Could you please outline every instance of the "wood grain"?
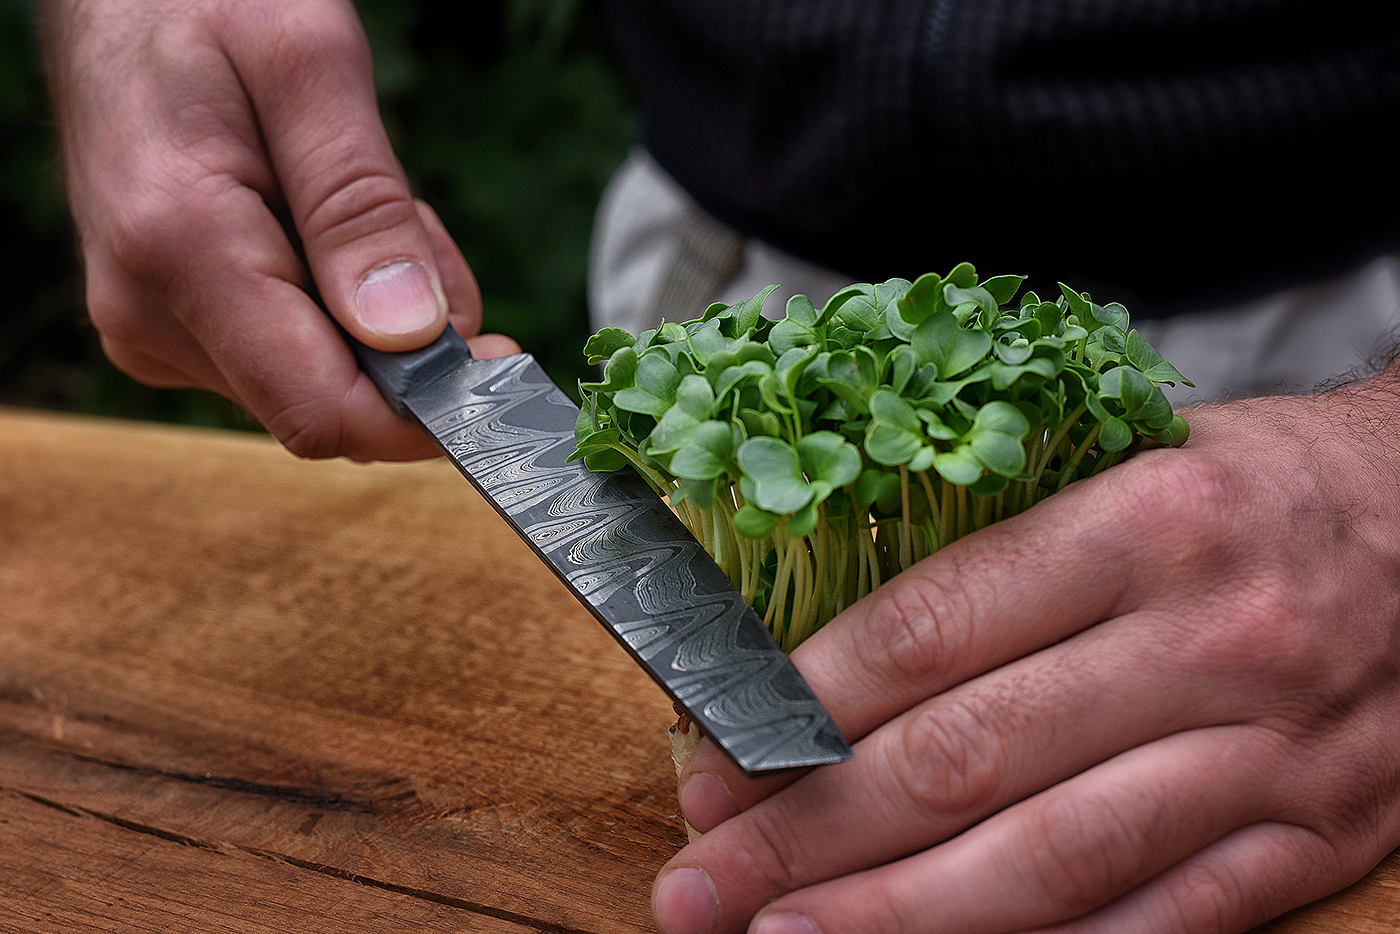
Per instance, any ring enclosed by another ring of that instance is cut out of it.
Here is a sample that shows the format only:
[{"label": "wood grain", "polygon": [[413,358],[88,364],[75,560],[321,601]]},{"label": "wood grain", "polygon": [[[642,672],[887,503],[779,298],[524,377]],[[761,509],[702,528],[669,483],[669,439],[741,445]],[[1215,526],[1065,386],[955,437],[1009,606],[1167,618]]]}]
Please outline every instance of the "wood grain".
[{"label": "wood grain", "polygon": [[[648,892],[656,869],[683,844],[664,732],[670,713],[664,696],[447,464],[377,465],[298,461],[265,438],[0,410],[0,932],[312,931],[651,932]],[[1394,855],[1356,886],[1258,929],[1269,934],[1376,934],[1400,930],[1400,861]]]},{"label": "wood grain", "polygon": [[[336,917],[346,880],[510,926],[563,931],[652,930],[647,897],[654,872],[682,843],[664,732],[670,707],[659,691],[445,463],[370,466],[300,462],[258,437],[7,414],[0,423],[0,808],[47,809],[46,823],[131,835],[153,851],[178,843],[190,851],[297,875],[326,886],[321,901],[303,897],[301,918]],[[136,878],[130,897],[169,898],[168,911],[182,911],[180,860],[144,859],[144,875],[123,876],[120,846],[94,845],[93,865],[113,870],[106,878]],[[0,871],[0,904],[37,912],[53,886],[85,888],[62,851],[33,861],[49,884],[16,888],[11,872]],[[245,872],[202,886],[207,905],[236,904],[262,884]],[[291,917],[262,923],[246,915],[237,930],[315,930]],[[48,837],[32,817],[19,824],[32,852]],[[54,844],[81,848],[71,833]]]}]

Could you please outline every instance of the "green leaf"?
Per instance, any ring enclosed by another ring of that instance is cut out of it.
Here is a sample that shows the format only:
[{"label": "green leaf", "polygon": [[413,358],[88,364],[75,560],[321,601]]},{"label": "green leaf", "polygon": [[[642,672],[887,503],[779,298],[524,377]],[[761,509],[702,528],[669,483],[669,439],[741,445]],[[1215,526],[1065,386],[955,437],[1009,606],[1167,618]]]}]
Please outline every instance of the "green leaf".
[{"label": "green leaf", "polygon": [[859,449],[839,434],[829,431],[817,431],[802,437],[796,444],[802,471],[812,480],[824,482],[833,488],[843,487],[855,481],[860,473],[862,465]]},{"label": "green leaf", "polygon": [[766,375],[771,375],[772,371],[770,366],[759,360],[751,360],[739,365],[719,367],[713,365],[707,368],[706,375],[712,380],[716,399],[725,404],[735,389],[748,384],[755,384]]},{"label": "green leaf", "polygon": [[1049,335],[1059,335],[1064,319],[1063,311],[1059,305],[1053,302],[1043,302],[1035,306],[1034,317],[1040,324],[1042,334]]},{"label": "green leaf", "polygon": [[659,419],[649,438],[649,453],[656,455],[673,452],[689,443],[695,428],[713,415],[715,398],[708,382],[704,377],[692,374],[682,378],[677,390],[675,402]]},{"label": "green leaf", "polygon": [[901,496],[901,486],[899,473],[871,468],[863,471],[857,479],[854,491],[855,502],[862,510],[869,510],[874,507],[889,513],[899,508]]},{"label": "green leaf", "polygon": [[1128,320],[1128,314],[1126,308],[1119,303],[1114,302],[1107,305],[1091,304],[1091,310],[1095,318],[1103,325],[1110,325],[1120,330],[1125,330]]},{"label": "green leaf", "polygon": [[618,448],[604,448],[595,451],[591,451],[583,456],[584,465],[590,470],[597,472],[610,472],[620,469],[628,464],[628,458]]},{"label": "green leaf", "polygon": [[789,397],[795,396],[798,385],[807,368],[817,355],[817,348],[810,346],[792,347],[780,357],[774,366],[775,377],[780,383],[785,394]]},{"label": "green leaf", "polygon": [[986,326],[996,319],[999,310],[996,300],[986,289],[980,286],[972,286],[964,289],[952,284],[947,284],[944,288],[944,296],[948,305],[955,307],[968,304],[974,305],[980,310],[982,324]]},{"label": "green leaf", "polygon": [[949,380],[966,371],[986,357],[992,346],[992,335],[980,330],[968,330],[961,327],[950,312],[940,312],[927,318],[916,328],[910,344],[914,349],[920,363],[934,365],[940,380]]},{"label": "green leaf", "polygon": [[1111,417],[1102,423],[1098,440],[1098,445],[1106,451],[1113,452],[1125,449],[1132,443],[1133,433],[1130,427],[1122,420],[1116,417]]},{"label": "green leaf", "polygon": [[681,378],[676,366],[665,353],[650,349],[636,364],[635,385],[617,392],[614,396],[614,403],[624,410],[646,414],[660,419],[674,402]]},{"label": "green leaf", "polygon": [[1155,382],[1173,384],[1178,382],[1194,387],[1195,384],[1185,379],[1179,371],[1160,354],[1136,329],[1128,330],[1124,354],[1129,362],[1151,380]]},{"label": "green leaf", "polygon": [[753,297],[739,303],[732,307],[733,317],[735,324],[730,336],[735,337],[748,334],[756,328],[762,318],[763,308],[769,295],[778,288],[777,283],[769,286]]},{"label": "green leaf", "polygon": [[1096,329],[1100,325],[1093,314],[1091,304],[1086,295],[1080,293],[1061,282],[1059,286],[1071,312],[1078,318],[1079,323],[1089,331]]},{"label": "green leaf", "polygon": [[909,384],[920,365],[917,354],[909,344],[899,344],[891,350],[886,360],[890,388],[897,393],[902,393]]},{"label": "green leaf", "polygon": [[790,297],[785,307],[785,320],[791,321],[798,324],[814,327],[819,323],[819,314],[812,301],[807,295],[798,293]]},{"label": "green leaf", "polygon": [[1024,412],[1014,404],[1000,400],[994,400],[986,403],[975,415],[973,426],[974,430],[993,431],[1008,435],[1018,440],[1027,436],[1030,431],[1030,423]]},{"label": "green leaf", "polygon": [[961,288],[969,288],[976,284],[978,277],[974,266],[970,263],[962,262],[957,265],[944,277],[945,281]]},{"label": "green leaf", "polygon": [[913,433],[874,421],[867,429],[865,437],[865,449],[868,456],[877,463],[888,466],[897,466],[907,464],[916,456],[923,447],[923,440]]},{"label": "green leaf", "polygon": [[739,463],[747,479],[752,482],[752,493],[746,494],[752,503],[769,512],[780,515],[795,512],[810,502],[814,494],[802,473],[799,456],[792,446],[776,438],[762,437],[751,437],[740,446],[737,453]]},{"label": "green leaf", "polygon": [[736,512],[732,523],[736,532],[751,539],[760,539],[770,534],[774,529],[777,517],[751,504],[746,504]]},{"label": "green leaf", "polygon": [[1155,439],[1161,443],[1168,444],[1174,447],[1181,447],[1189,438],[1190,425],[1183,416],[1175,415],[1166,430]]},{"label": "green leaf", "polygon": [[872,394],[869,401],[871,415],[876,420],[907,431],[917,433],[922,429],[922,424],[913,406],[889,389],[879,388]]},{"label": "green leaf", "polygon": [[598,364],[609,358],[616,352],[625,348],[631,349],[636,339],[630,332],[620,328],[603,328],[586,341],[584,351],[590,364]]},{"label": "green leaf", "polygon": [[614,351],[604,370],[602,382],[580,383],[580,388],[585,391],[611,393],[632,387],[635,383],[639,360],[637,353],[630,345]]},{"label": "green leaf", "polygon": [[700,423],[694,427],[686,444],[678,449],[671,458],[671,472],[679,478],[697,480],[714,480],[725,474],[734,458],[735,444],[734,432],[729,424],[714,420]]},{"label": "green leaf", "polygon": [[943,278],[935,273],[927,273],[915,280],[899,300],[888,305],[885,321],[892,334],[903,341],[909,341],[916,326],[930,315],[940,310],[948,310],[943,297]]},{"label": "green leaf", "polygon": [[925,445],[922,421],[912,406],[892,391],[882,388],[871,395],[870,404],[872,420],[866,431],[865,440],[866,453],[874,462],[889,466],[897,466],[909,463]]},{"label": "green leaf", "polygon": [[[807,316],[795,317],[790,313],[793,302],[789,301],[789,316],[776,323],[769,336],[769,341],[774,351],[780,355],[794,348],[818,345],[820,343],[821,335],[814,321],[803,320]],[[809,309],[812,305],[806,296],[793,296],[794,301],[800,298]],[[810,316],[815,320],[815,308]]]},{"label": "green leaf", "polygon": [[957,440],[962,436],[962,432],[946,424],[936,411],[919,408],[918,413],[920,419],[924,424],[924,431],[927,436],[936,440]]},{"label": "green leaf", "polygon": [[955,485],[968,486],[976,482],[983,474],[984,468],[982,462],[977,458],[968,445],[959,445],[950,451],[938,454],[935,458],[933,466],[939,475]]},{"label": "green leaf", "polygon": [[697,321],[689,331],[688,339],[691,352],[702,366],[707,366],[712,358],[728,348],[729,342],[720,332],[718,321]]},{"label": "green leaf", "polygon": [[858,294],[850,297],[840,305],[834,316],[834,320],[849,329],[863,333],[875,331],[885,323],[881,311],[876,307],[874,295]]},{"label": "green leaf", "polygon": [[741,425],[749,437],[763,437],[780,438],[783,433],[783,424],[780,418],[774,413],[750,408],[740,410],[739,416]]},{"label": "green leaf", "polygon": [[982,288],[986,290],[998,305],[1009,304],[1024,282],[1026,277],[1015,275],[1003,275],[991,278],[981,283]]},{"label": "green leaf", "polygon": [[863,413],[868,411],[868,400],[879,384],[879,362],[871,348],[859,346],[851,351],[837,351],[827,355],[817,376],[817,383],[831,391],[857,411]]},{"label": "green leaf", "polygon": [[1025,451],[1020,439],[997,431],[986,430],[974,432],[970,437],[967,445],[980,463],[995,474],[1005,477],[1013,477],[1019,475],[1025,468]]},{"label": "green leaf", "polygon": [[1092,332],[1084,350],[1092,365],[1101,370],[1105,369],[1109,366],[1121,363],[1126,346],[1126,335],[1117,325],[1101,325],[1098,329]]},{"label": "green leaf", "polygon": [[993,346],[994,353],[1000,361],[1011,366],[1018,366],[1028,360],[1032,355],[1034,348],[1028,340],[1022,338],[1009,343],[996,342]]}]

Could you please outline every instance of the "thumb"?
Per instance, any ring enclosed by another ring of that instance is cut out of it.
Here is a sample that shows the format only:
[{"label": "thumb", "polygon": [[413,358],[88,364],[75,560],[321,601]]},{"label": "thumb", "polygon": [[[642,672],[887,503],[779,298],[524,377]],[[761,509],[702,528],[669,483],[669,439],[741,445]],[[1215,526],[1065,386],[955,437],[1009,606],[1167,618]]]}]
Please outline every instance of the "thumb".
[{"label": "thumb", "polygon": [[264,24],[244,48],[233,38],[229,52],[244,80],[265,135],[267,150],[301,241],[311,275],[328,310],[354,337],[379,350],[402,351],[424,346],[440,334],[448,321],[448,302],[431,241],[383,126],[376,101],[369,45],[351,3],[340,0],[305,0],[263,7],[277,22],[278,40],[269,51]]}]

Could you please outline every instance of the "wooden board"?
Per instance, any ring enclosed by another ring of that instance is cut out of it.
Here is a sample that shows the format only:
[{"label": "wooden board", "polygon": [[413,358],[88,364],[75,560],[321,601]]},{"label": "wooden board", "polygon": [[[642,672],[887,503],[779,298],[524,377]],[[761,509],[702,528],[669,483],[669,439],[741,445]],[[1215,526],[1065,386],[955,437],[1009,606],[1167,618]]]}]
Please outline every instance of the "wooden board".
[{"label": "wooden board", "polygon": [[[323,932],[468,931],[651,932],[648,894],[655,870],[683,844],[665,735],[670,707],[661,693],[447,464],[375,465],[299,461],[261,437],[0,410],[0,932]],[[1368,934],[1400,930],[1400,865],[1394,856],[1356,887],[1262,928],[1272,934]]]},{"label": "wooden board", "polygon": [[[654,871],[683,843],[665,734],[670,704],[447,464],[362,465],[299,462],[262,438],[9,414],[0,424],[0,820],[0,925],[22,930],[51,912],[58,930],[143,930],[120,921],[139,898],[162,930],[324,930],[326,920],[387,917],[472,930],[651,931],[647,899]],[[273,890],[285,891],[295,911],[242,911]]]}]

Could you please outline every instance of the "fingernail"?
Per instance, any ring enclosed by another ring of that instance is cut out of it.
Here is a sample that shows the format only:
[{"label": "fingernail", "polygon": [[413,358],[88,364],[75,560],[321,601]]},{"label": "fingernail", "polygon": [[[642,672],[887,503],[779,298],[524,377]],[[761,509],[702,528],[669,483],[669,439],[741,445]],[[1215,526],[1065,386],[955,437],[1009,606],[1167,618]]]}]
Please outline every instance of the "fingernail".
[{"label": "fingernail", "polygon": [[665,873],[658,879],[653,896],[653,912],[658,925],[666,934],[710,934],[717,928],[719,911],[718,896],[710,879],[702,870],[691,868],[679,868]]},{"label": "fingernail", "polygon": [[426,268],[417,262],[399,261],[377,268],[366,275],[359,285],[356,296],[357,313],[364,327],[381,334],[406,334],[421,330],[437,322],[444,312],[445,302]]},{"label": "fingernail", "polygon": [[699,831],[706,832],[728,819],[737,815],[740,810],[723,780],[713,773],[697,772],[687,778],[678,793],[679,803],[688,822]]},{"label": "fingernail", "polygon": [[765,917],[760,919],[754,934],[820,934],[818,928],[805,916],[789,912],[783,912]]}]

